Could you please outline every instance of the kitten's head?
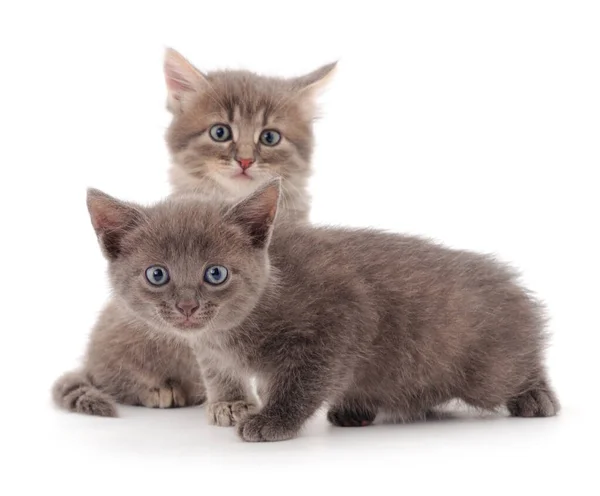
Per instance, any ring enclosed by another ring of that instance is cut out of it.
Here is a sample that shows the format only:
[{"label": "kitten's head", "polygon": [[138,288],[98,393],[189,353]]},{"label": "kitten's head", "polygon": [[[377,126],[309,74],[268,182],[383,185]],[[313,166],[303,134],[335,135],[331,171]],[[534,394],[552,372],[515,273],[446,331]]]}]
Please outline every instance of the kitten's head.
[{"label": "kitten's head", "polygon": [[334,71],[335,63],[324,66],[305,76],[289,79],[260,76],[248,71],[221,71],[204,74],[194,67],[176,51],[167,49],[164,68],[168,92],[167,106],[173,115],[172,122],[167,133],[167,142],[173,159],[172,180],[178,190],[198,189],[204,192],[217,188],[232,198],[242,198],[275,175],[284,181],[283,187],[303,188],[310,173],[310,163],[313,144],[312,122],[315,116],[316,97]]},{"label": "kitten's head", "polygon": [[276,180],[268,183],[247,198],[232,206],[208,204],[197,195],[188,195],[169,199],[152,207],[145,207],[120,201],[96,190],[88,190],[88,209],[103,252],[109,263],[109,273],[114,296],[153,328],[188,333],[205,329],[226,329],[241,323],[256,304],[268,281],[270,269],[267,250],[278,205],[280,183]]}]

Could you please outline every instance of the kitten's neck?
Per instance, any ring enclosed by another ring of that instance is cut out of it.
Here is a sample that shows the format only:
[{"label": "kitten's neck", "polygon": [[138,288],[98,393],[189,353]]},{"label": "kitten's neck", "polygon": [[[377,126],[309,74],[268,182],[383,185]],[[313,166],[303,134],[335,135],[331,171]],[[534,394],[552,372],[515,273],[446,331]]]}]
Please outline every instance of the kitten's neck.
[{"label": "kitten's neck", "polygon": [[170,170],[170,180],[174,194],[179,194],[192,193],[201,195],[209,200],[213,198],[218,201],[224,201],[233,202],[239,200],[239,194],[228,189],[210,177],[204,177],[200,178],[188,173],[174,162]]},{"label": "kitten's neck", "polygon": [[[207,176],[200,178],[190,174],[175,163],[173,163],[170,172],[170,181],[175,194],[193,193],[201,195],[209,200],[222,201],[234,203],[246,197],[252,190],[234,190],[227,187],[213,178]],[[310,210],[310,196],[307,190],[307,181],[304,177],[283,178],[279,211],[277,217],[277,222],[308,222]],[[257,182],[256,188],[261,184]]]}]

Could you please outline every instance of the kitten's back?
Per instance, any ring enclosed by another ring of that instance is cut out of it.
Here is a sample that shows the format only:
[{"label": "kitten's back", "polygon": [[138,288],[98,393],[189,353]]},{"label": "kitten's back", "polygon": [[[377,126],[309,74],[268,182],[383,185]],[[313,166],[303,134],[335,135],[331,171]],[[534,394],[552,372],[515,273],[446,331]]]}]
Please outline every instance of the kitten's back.
[{"label": "kitten's back", "polygon": [[[321,315],[324,320],[330,315],[353,315],[364,323],[361,339],[364,347],[353,348],[355,354],[369,357],[369,370],[378,369],[380,363],[385,365],[374,377],[394,375],[407,381],[407,390],[418,389],[419,381],[435,383],[437,378],[428,376],[431,370],[444,371],[444,390],[477,406],[487,408],[494,404],[491,391],[499,398],[513,396],[521,383],[524,390],[542,374],[537,372],[546,340],[544,311],[542,305],[517,283],[517,272],[489,256],[446,248],[422,238],[392,234],[364,229],[313,228],[304,226],[281,226],[274,234],[270,250],[272,262],[286,286],[293,287],[294,291],[283,295],[279,306],[281,319],[306,321],[308,315]],[[398,349],[405,363],[414,363],[414,369],[392,370],[399,366]],[[339,339],[348,339],[341,329]],[[317,328],[322,324],[316,320],[313,327]]]}]

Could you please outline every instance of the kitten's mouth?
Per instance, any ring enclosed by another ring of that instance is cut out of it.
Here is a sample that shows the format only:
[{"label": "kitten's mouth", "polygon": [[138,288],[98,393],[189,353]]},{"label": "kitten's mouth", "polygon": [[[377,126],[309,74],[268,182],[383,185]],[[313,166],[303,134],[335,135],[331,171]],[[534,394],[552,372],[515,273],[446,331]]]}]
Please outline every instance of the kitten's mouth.
[{"label": "kitten's mouth", "polygon": [[192,332],[201,330],[207,326],[215,316],[216,310],[213,305],[207,304],[204,309],[190,316],[185,316],[169,311],[160,311],[159,314],[165,324],[178,330]]},{"label": "kitten's mouth", "polygon": [[173,318],[169,319],[170,325],[180,330],[189,331],[197,331],[204,328],[211,320],[214,316],[214,311],[208,310],[200,314],[194,315],[193,317],[179,318]]},{"label": "kitten's mouth", "polygon": [[233,176],[234,179],[245,180],[251,180],[254,178],[245,171],[241,171]]}]

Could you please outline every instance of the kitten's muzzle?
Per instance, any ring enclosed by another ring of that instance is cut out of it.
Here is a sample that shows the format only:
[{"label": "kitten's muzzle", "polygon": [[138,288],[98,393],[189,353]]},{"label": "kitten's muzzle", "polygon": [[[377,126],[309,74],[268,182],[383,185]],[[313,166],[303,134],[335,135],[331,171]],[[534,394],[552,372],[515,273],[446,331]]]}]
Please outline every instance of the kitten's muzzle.
[{"label": "kitten's muzzle", "polygon": [[178,311],[183,315],[189,318],[199,309],[199,303],[195,300],[183,300],[176,303],[175,305]]}]

